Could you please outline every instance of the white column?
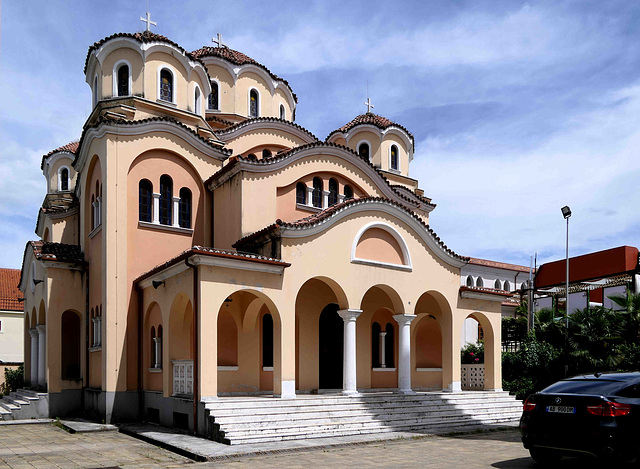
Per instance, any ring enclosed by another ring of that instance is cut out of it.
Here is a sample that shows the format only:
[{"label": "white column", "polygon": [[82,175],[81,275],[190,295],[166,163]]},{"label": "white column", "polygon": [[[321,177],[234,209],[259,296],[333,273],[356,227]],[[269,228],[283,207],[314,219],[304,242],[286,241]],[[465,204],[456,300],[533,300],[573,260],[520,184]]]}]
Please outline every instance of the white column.
[{"label": "white column", "polygon": [[158,224],[159,224],[159,210],[160,198],[161,194],[157,193],[153,193],[152,195],[153,199],[153,207],[152,222]]},{"label": "white column", "polygon": [[31,353],[30,374],[30,378],[31,386],[36,386],[38,383],[38,335],[37,330],[34,328],[29,330],[30,338]]},{"label": "white column", "polygon": [[339,310],[338,313],[343,319],[344,323],[344,339],[343,362],[343,394],[348,395],[353,395],[357,394],[356,363],[356,320],[363,311],[354,309]]},{"label": "white column", "polygon": [[410,324],[416,317],[416,315],[410,314],[400,314],[392,316],[399,325],[399,343],[398,378],[398,391],[403,394],[410,394],[414,392],[411,389],[411,355],[410,332]]},{"label": "white column", "polygon": [[312,185],[311,187],[307,187],[307,192],[306,205],[311,206],[313,206],[313,191],[314,189]]},{"label": "white column", "polygon": [[173,203],[172,212],[172,226],[177,227],[179,227],[179,206],[180,198],[178,197],[173,197],[172,199]]},{"label": "white column", "polygon": [[162,338],[160,337],[156,337],[152,340],[154,340],[154,344],[155,348],[154,353],[155,357],[154,358],[154,368],[158,369],[162,367],[161,363],[162,359],[161,354],[162,349],[161,348]]},{"label": "white column", "polygon": [[323,209],[328,207],[329,205],[328,201],[329,195],[329,191],[322,191],[322,207]]},{"label": "white column", "polygon": [[380,367],[382,368],[386,368],[386,346],[385,339],[387,332],[380,332],[379,335],[379,359]]},{"label": "white column", "polygon": [[38,334],[38,384],[41,386],[46,386],[46,325],[37,325],[36,327]]}]

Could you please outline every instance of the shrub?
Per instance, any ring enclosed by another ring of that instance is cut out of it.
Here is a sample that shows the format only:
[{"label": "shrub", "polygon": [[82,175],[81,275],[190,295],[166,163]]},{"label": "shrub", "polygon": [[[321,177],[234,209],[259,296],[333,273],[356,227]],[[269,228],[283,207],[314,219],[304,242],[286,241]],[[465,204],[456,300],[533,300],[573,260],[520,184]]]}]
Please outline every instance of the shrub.
[{"label": "shrub", "polygon": [[0,390],[3,394],[8,394],[20,388],[24,385],[24,364],[21,363],[17,369],[5,369],[4,376],[5,374],[5,381]]},{"label": "shrub", "polygon": [[461,364],[484,364],[484,342],[479,342],[476,344],[467,344],[461,351]]},{"label": "shrub", "polygon": [[535,392],[535,386],[533,381],[529,378],[524,377],[520,377],[512,381],[503,380],[503,389],[508,391],[512,394],[515,394],[516,398],[520,400],[526,399],[527,397]]}]

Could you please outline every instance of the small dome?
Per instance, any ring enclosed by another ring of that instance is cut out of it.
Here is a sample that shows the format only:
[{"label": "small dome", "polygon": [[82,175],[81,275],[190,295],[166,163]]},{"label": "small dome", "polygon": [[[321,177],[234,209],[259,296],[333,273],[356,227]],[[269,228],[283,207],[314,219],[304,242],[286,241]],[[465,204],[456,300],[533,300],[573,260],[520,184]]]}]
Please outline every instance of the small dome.
[{"label": "small dome", "polygon": [[338,129],[331,132],[327,138],[327,140],[334,134],[339,132],[343,133],[347,133],[353,128],[360,125],[372,125],[382,130],[384,130],[390,127],[395,127],[402,130],[409,136],[412,143],[414,139],[413,135],[404,127],[392,121],[385,117],[369,112],[369,113],[359,115],[351,121]]}]

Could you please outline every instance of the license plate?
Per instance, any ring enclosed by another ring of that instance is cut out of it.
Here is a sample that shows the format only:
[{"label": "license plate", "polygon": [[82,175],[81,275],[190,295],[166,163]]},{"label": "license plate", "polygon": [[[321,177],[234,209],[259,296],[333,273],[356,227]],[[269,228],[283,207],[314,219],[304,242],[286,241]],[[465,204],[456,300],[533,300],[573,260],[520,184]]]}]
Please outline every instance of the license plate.
[{"label": "license plate", "polygon": [[547,406],[546,408],[546,412],[553,413],[574,414],[576,412],[575,407],[563,406]]}]

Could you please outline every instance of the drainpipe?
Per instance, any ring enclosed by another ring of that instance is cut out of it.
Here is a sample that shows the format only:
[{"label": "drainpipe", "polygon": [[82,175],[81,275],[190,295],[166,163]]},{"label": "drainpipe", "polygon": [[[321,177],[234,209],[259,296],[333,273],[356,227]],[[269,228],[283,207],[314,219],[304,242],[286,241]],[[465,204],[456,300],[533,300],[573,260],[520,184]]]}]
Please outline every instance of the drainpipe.
[{"label": "drainpipe", "polygon": [[143,293],[140,285],[136,282],[135,287],[137,295],[138,311],[138,342],[137,346],[138,356],[138,374],[137,378],[138,398],[138,419],[141,420],[144,413],[143,411],[144,405],[143,380],[143,367],[144,363],[143,356],[143,340],[144,336],[143,325]]},{"label": "drainpipe", "polygon": [[199,372],[199,358],[198,315],[198,306],[199,302],[198,293],[198,270],[196,265],[189,263],[189,259],[188,256],[185,260],[185,264],[193,270],[193,323],[192,330],[193,328],[194,347],[193,354],[194,358],[193,389],[193,411],[194,435],[197,434],[198,428],[198,415],[197,411],[198,403],[198,396],[199,382],[198,378]]}]

